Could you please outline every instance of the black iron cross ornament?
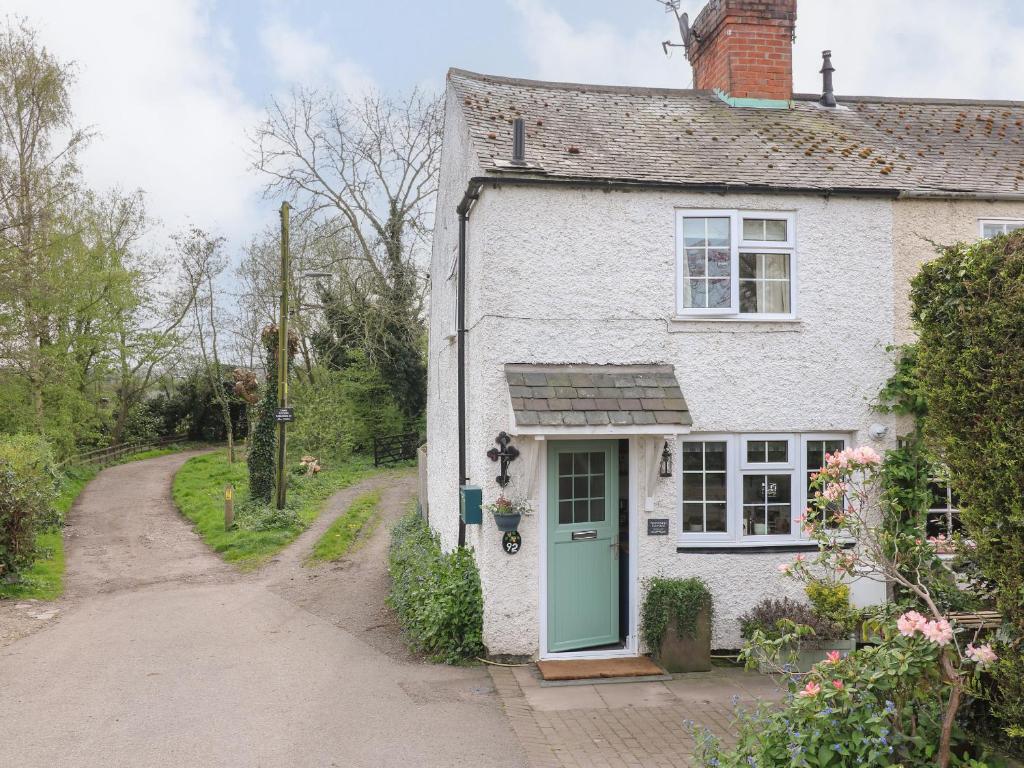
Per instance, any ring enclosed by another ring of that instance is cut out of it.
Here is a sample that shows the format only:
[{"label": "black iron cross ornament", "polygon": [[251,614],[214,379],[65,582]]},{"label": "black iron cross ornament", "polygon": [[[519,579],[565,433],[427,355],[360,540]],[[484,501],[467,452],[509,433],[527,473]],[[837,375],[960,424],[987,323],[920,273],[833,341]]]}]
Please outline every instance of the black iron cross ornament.
[{"label": "black iron cross ornament", "polygon": [[495,478],[500,487],[505,488],[511,480],[508,474],[508,464],[519,456],[520,452],[515,446],[510,445],[511,438],[506,432],[501,431],[495,441],[501,448],[492,448],[487,452],[487,456],[493,461],[500,461],[500,474]]}]

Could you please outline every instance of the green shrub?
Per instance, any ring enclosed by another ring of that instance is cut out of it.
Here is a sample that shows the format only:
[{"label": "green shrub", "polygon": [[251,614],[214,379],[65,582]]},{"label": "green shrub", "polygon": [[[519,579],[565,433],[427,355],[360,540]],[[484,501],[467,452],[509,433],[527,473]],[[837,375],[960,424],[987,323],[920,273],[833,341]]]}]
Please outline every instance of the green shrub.
[{"label": "green shrub", "polygon": [[961,517],[967,536],[976,543],[975,557],[983,574],[996,585],[997,604],[1004,621],[999,665],[993,670],[997,692],[994,711],[1007,729],[1024,722],[1024,692],[1019,683],[1024,664],[1024,449],[1024,231],[971,244],[961,243],[942,249],[938,258],[924,266],[912,285],[913,314],[918,335],[918,374],[928,407],[923,430],[931,448],[947,465],[961,501]]},{"label": "green shrub", "polygon": [[289,430],[289,441],[296,452],[334,460],[343,459],[354,453],[370,451],[375,435],[400,433],[406,429],[401,410],[396,404],[390,389],[377,370],[358,360],[342,370],[330,370],[322,367],[314,368],[311,381],[296,382],[291,389],[291,399],[296,411],[296,421]]},{"label": "green shrub", "polygon": [[816,614],[824,619],[851,629],[853,622],[850,601],[850,586],[843,583],[816,580],[808,583],[805,589],[807,595]]},{"label": "green shrub", "polygon": [[51,450],[47,442],[39,437],[27,434],[0,438],[0,564],[3,577],[10,578],[33,562],[35,555],[36,534],[41,526],[51,519],[51,507],[57,495],[58,483]]},{"label": "green shrub", "polygon": [[472,659],[485,652],[482,641],[483,603],[479,574],[471,549],[457,548],[448,553],[442,552],[438,539],[421,517],[415,512],[406,516],[393,528],[389,559],[392,586],[388,602],[395,612],[412,648],[438,662],[456,663]]},{"label": "green shrub", "polygon": [[713,608],[712,596],[706,584],[699,578],[682,579],[656,577],[649,580],[645,597],[641,610],[642,637],[649,650],[657,651],[671,620],[675,620],[677,633],[683,638],[693,638],[696,632],[698,615],[705,610],[710,618]]}]

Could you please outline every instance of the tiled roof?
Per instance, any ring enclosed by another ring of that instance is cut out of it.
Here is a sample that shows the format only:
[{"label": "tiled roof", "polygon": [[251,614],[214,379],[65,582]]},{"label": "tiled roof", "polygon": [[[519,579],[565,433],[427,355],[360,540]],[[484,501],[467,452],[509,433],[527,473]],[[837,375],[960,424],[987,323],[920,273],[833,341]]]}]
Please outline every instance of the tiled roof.
[{"label": "tiled roof", "polygon": [[542,365],[510,364],[505,366],[505,373],[517,426],[656,425],[692,425],[692,419],[671,365]]},{"label": "tiled roof", "polygon": [[1024,102],[893,99],[837,96],[841,107],[829,110],[816,104],[816,96],[796,95],[792,109],[759,109],[728,106],[711,92],[551,83],[488,76],[452,69],[447,79],[461,102],[478,159],[485,171],[509,172],[513,117],[524,117],[527,130],[526,157],[545,177],[680,184],[749,185],[797,189],[935,192],[1018,193],[1024,183]]}]

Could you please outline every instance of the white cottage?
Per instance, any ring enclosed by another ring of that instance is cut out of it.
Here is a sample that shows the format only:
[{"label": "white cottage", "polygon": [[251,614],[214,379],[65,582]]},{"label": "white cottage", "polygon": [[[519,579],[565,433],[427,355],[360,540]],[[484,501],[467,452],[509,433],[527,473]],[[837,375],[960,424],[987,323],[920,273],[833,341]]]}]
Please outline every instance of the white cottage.
[{"label": "white cottage", "polygon": [[[480,568],[485,600],[485,642],[490,653],[565,658],[637,655],[641,586],[649,576],[701,576],[715,595],[714,647],[740,646],[738,616],[766,596],[803,596],[799,586],[780,577],[776,566],[813,547],[797,522],[806,507],[808,478],[829,450],[866,443],[881,451],[895,444],[896,425],[871,407],[893,366],[888,349],[904,326],[906,268],[895,264],[894,222],[906,197],[916,206],[959,196],[985,201],[989,218],[1010,221],[1017,213],[1022,105],[842,97],[792,94],[791,50],[796,0],[714,0],[695,20],[687,54],[694,67],[696,90],[664,90],[529,81],[449,71],[443,161],[432,262],[428,408],[429,520],[446,547],[471,546]],[[459,517],[460,486],[479,486],[486,504],[500,495],[500,464],[487,455],[503,432],[520,454],[508,466],[507,495],[529,499],[536,513],[522,521],[519,551],[509,555],[492,517],[466,526]],[[884,600],[876,584],[854,584],[855,602]],[[974,120],[981,114],[997,114],[997,133]]]}]

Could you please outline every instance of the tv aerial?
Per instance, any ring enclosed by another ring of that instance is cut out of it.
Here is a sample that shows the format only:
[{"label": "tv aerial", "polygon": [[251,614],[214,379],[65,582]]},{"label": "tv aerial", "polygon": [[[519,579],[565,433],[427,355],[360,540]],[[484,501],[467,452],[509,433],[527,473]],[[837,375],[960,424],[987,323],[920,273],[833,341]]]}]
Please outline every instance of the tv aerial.
[{"label": "tv aerial", "polygon": [[662,42],[662,47],[667,56],[670,52],[668,49],[678,47],[688,48],[692,40],[700,42],[699,37],[694,33],[689,24],[688,14],[685,12],[680,13],[680,8],[681,0],[656,0],[664,6],[667,13],[673,13],[676,17],[680,32],[682,43],[674,43],[668,40]]}]

